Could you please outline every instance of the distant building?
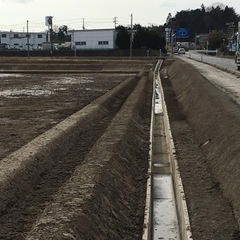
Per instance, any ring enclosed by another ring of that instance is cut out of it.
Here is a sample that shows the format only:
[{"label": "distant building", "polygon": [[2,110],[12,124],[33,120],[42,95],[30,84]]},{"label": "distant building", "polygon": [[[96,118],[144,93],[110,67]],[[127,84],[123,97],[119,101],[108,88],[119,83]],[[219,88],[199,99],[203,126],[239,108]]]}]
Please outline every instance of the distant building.
[{"label": "distant building", "polygon": [[46,40],[47,34],[44,32],[29,32],[27,37],[27,33],[25,32],[1,31],[3,32],[0,32],[0,45],[5,48],[7,49],[26,50],[28,49],[28,40],[29,42],[29,50],[41,50],[42,48],[42,43],[47,41]]},{"label": "distant building", "polygon": [[[118,30],[114,29],[97,29],[93,30],[70,30],[68,31],[71,36],[71,41],[70,45],[72,50],[107,50],[116,49],[117,47],[115,42],[117,37]],[[29,32],[27,37],[27,32],[0,31],[0,50],[6,49],[13,50],[28,50],[28,40],[29,42],[29,50],[50,50],[52,47],[54,51],[58,49],[54,48],[56,44],[52,44],[48,40],[47,32]],[[65,47],[70,43],[61,44],[61,47]]]},{"label": "distant building", "polygon": [[94,30],[70,30],[68,31],[71,36],[71,46],[73,50],[105,50],[114,49],[117,47],[115,43],[116,41],[118,31],[115,29],[96,29]]}]

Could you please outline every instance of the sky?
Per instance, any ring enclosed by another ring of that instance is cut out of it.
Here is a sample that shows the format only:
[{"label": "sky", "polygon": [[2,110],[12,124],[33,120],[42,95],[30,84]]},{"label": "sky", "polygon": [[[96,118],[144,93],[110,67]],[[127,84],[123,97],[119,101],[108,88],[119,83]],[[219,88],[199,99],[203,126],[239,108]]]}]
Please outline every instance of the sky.
[{"label": "sky", "polygon": [[[163,25],[166,21],[168,14],[171,13],[173,17],[178,12],[185,10],[194,10],[200,8],[203,3],[206,8],[217,2],[209,0],[148,0],[142,1],[144,0],[102,0],[104,1],[96,0],[0,0],[0,31],[26,31],[28,23],[29,32],[33,32],[46,31],[45,18],[47,16],[53,16],[53,25],[56,30],[61,26],[66,25],[70,29],[83,29],[83,25],[87,29],[98,29],[115,28],[114,18],[117,25],[122,25],[126,27],[131,25],[131,18],[133,24],[139,24],[143,26],[159,25]],[[236,13],[240,15],[240,7],[239,0],[225,0],[220,2],[235,9]]]}]

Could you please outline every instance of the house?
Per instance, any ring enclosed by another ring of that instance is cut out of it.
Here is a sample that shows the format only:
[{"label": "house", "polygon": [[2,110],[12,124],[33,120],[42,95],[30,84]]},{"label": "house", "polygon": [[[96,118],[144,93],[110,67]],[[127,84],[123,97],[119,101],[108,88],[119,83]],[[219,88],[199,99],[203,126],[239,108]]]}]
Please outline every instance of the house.
[{"label": "house", "polygon": [[44,32],[28,32],[30,33],[23,32],[4,31],[0,32],[0,45],[2,46],[6,46],[3,48],[9,49],[24,50],[28,50],[28,42],[29,44],[29,50],[41,50],[42,48],[42,43],[47,41],[46,40],[47,34]]},{"label": "house", "polygon": [[115,44],[117,36],[118,31],[115,29],[96,29],[94,30],[70,30],[68,31],[71,36],[71,46],[72,50],[109,50],[117,48],[116,44]]}]

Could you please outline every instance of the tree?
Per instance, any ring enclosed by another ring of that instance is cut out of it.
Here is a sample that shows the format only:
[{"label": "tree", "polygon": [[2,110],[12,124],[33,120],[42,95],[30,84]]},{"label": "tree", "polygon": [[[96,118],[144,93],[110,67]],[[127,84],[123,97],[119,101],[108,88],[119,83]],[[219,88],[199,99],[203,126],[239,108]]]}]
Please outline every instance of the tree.
[{"label": "tree", "polygon": [[[135,49],[139,49],[143,48],[159,50],[161,49],[163,53],[164,52],[166,51],[165,47],[166,43],[165,36],[161,36],[162,28],[160,27],[155,26],[147,27],[143,27],[139,24],[135,24],[133,28],[134,35],[133,38],[133,48]],[[119,26],[116,28],[118,31],[116,42],[116,45],[121,49],[129,49],[130,47],[130,31],[129,27],[128,29],[122,26]]]},{"label": "tree", "polygon": [[227,35],[221,30],[214,30],[210,32],[209,31],[208,37],[209,49],[212,49],[213,50],[221,48],[223,44],[227,44]]},{"label": "tree", "polygon": [[58,30],[57,37],[60,42],[66,42],[70,41],[70,35],[68,35],[68,27],[65,25],[61,26]]},{"label": "tree", "polygon": [[161,36],[160,32],[155,30],[154,31],[154,27],[149,28],[139,27],[138,25],[138,29],[134,36],[134,39],[133,46],[135,49],[146,48],[158,50],[160,49],[164,50],[166,43],[165,37]]},{"label": "tree", "polygon": [[206,7],[202,4],[199,9],[191,10],[183,10],[176,13],[175,17],[169,18],[168,16],[165,26],[168,27],[170,22],[173,29],[182,28],[188,28],[190,35],[188,41],[194,41],[196,34],[204,33],[208,33],[214,30],[222,30],[226,33],[228,28],[227,23],[234,23],[235,29],[234,29],[236,33],[237,29],[237,22],[240,21],[240,18],[233,8],[224,5],[220,3],[218,3],[210,6],[211,7]]},{"label": "tree", "polygon": [[130,47],[130,34],[128,30],[126,30],[128,29],[122,26],[119,26],[116,28],[118,31],[116,42],[116,45],[121,49],[129,49]]}]

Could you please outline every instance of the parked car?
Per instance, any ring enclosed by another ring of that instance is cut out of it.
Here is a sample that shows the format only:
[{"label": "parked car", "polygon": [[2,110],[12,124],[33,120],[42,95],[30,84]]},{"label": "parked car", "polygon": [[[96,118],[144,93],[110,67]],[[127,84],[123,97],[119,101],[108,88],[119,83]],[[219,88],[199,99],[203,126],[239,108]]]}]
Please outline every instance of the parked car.
[{"label": "parked car", "polygon": [[178,54],[185,54],[185,52],[186,52],[184,48],[179,48],[178,50]]}]

